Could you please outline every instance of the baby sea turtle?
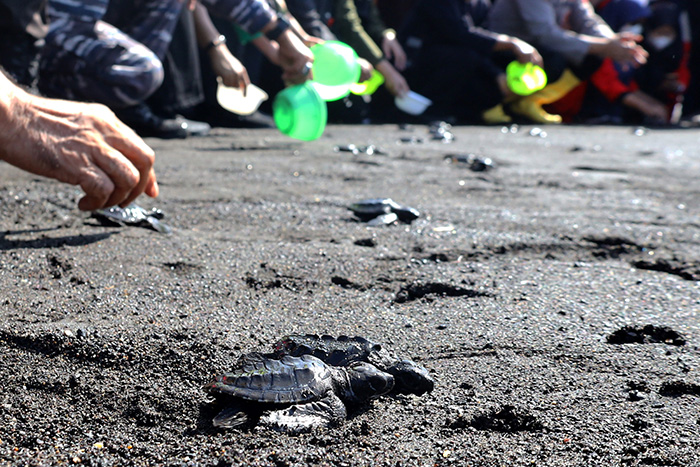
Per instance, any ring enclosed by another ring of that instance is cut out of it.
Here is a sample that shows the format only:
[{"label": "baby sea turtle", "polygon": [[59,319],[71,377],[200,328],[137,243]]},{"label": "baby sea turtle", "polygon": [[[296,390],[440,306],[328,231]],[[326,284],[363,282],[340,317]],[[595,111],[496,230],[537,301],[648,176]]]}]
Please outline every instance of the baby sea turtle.
[{"label": "baby sea turtle", "polygon": [[317,427],[332,426],[345,420],[347,413],[346,405],[361,404],[387,393],[393,388],[394,380],[392,376],[367,363],[357,362],[345,367],[333,367],[310,355],[297,356],[287,356],[277,359],[258,353],[252,353],[243,356],[232,371],[216,377],[207,387],[210,393],[214,394],[225,407],[213,420],[213,426],[228,428],[253,423],[259,423],[282,431],[301,432]]},{"label": "baby sea turtle", "polygon": [[393,213],[397,216],[400,221],[407,223],[411,222],[419,217],[420,213],[417,209],[407,206],[400,205],[391,198],[375,198],[363,200],[352,204],[348,207],[361,221],[365,222],[370,221],[380,216]]},{"label": "baby sea turtle", "polygon": [[148,211],[134,203],[124,207],[115,206],[98,210],[92,212],[92,216],[104,224],[124,226],[129,225],[147,227],[162,233],[171,233],[172,229],[161,221],[164,217],[163,213],[160,209],[154,208]]},{"label": "baby sea turtle", "polygon": [[444,159],[449,162],[457,164],[465,164],[471,171],[478,172],[488,171],[496,167],[491,158],[476,155],[470,153],[471,154],[448,154],[444,156]]},{"label": "baby sea turtle", "polygon": [[385,349],[379,344],[358,336],[354,337],[340,336],[336,338],[328,335],[323,336],[309,334],[305,335],[290,335],[277,342],[274,349],[275,355],[279,357],[286,355],[298,356],[303,355],[312,355],[330,365],[343,367],[358,362],[368,362],[380,370],[390,374],[394,377],[394,393],[413,394],[421,395],[434,389],[434,382],[427,369],[410,360],[399,358]]}]

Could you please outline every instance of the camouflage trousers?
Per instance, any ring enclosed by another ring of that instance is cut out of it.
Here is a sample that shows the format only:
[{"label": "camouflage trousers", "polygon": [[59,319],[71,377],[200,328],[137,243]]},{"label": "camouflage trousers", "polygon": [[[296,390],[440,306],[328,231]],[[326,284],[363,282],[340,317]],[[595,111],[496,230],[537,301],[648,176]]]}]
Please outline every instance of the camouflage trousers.
[{"label": "camouflage trousers", "polygon": [[[115,109],[131,106],[143,101],[159,88],[163,80],[163,68],[161,60],[167,49],[182,6],[181,0],[148,0],[114,1],[122,11],[129,7],[128,14],[107,15],[105,19],[114,17],[119,20],[118,27],[106,21],[73,14],[61,14],[60,7],[61,0],[50,0],[58,4],[51,17],[51,24],[42,55],[40,67],[40,90],[47,95],[68,99],[103,103]],[[91,3],[84,0],[83,5]]]}]

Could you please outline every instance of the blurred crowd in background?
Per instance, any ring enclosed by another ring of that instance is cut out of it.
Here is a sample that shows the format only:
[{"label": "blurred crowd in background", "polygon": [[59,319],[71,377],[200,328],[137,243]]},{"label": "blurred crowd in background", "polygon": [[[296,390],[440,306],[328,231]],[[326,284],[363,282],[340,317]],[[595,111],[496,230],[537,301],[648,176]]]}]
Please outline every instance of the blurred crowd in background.
[{"label": "blurred crowd in background", "polygon": [[[206,134],[212,126],[241,127],[273,127],[269,100],[253,115],[239,116],[222,109],[216,101],[217,82],[242,89],[252,82],[273,96],[287,84],[302,82],[308,77],[306,63],[313,59],[308,47],[321,41],[336,39],[351,45],[360,57],[363,80],[375,70],[382,74],[386,82],[373,96],[350,96],[329,104],[330,122],[361,123],[432,120],[474,124],[503,124],[507,122],[671,125],[700,126],[700,2],[696,0],[201,0],[181,0],[0,0],[0,64],[14,80],[33,92],[50,97],[101,103],[110,107],[120,119],[143,136],[184,137]],[[514,60],[541,65],[549,76],[546,88],[527,96],[515,95],[506,83],[505,67]],[[411,90],[430,98],[433,103],[421,117],[407,116],[395,107],[392,99]]]}]

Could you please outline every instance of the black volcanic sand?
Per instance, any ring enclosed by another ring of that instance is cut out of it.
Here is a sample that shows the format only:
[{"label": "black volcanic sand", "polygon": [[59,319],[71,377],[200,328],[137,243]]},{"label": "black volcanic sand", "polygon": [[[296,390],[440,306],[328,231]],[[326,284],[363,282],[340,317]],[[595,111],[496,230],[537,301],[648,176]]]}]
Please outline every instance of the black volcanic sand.
[{"label": "black volcanic sand", "polygon": [[[105,226],[76,209],[78,190],[0,165],[0,465],[81,465],[455,466],[687,466],[700,464],[700,219],[700,132],[692,130],[645,130],[626,127],[545,127],[546,135],[531,128],[457,127],[452,145],[431,140],[426,126],[403,128],[392,126],[333,126],[315,143],[294,142],[274,131],[217,130],[206,138],[149,142],[158,152],[157,170],[162,192],[158,200],[140,199],[144,208],[161,207],[174,231],[169,237],[144,228]],[[289,333],[361,334],[427,366],[437,382],[434,392],[423,396],[386,396],[355,412],[339,427],[294,436],[265,429],[221,431],[210,425],[215,410],[202,386],[247,351],[268,351],[277,339]],[[371,197],[388,197],[421,210],[421,217],[409,225],[370,227],[354,220],[346,205]],[[497,168],[482,173],[444,159],[447,154],[491,156]],[[383,146],[387,156],[334,152],[334,145]]]}]

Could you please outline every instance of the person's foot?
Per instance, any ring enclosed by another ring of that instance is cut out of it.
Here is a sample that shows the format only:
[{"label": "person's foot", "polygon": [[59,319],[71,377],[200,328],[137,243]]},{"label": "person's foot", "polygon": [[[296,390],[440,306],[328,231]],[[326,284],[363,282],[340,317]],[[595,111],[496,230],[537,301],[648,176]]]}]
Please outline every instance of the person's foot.
[{"label": "person's foot", "polygon": [[509,110],[514,113],[527,118],[534,123],[549,124],[558,124],[562,123],[562,117],[559,115],[549,113],[544,110],[539,102],[529,96],[525,96],[512,102],[509,106]]},{"label": "person's foot", "polygon": [[183,111],[186,118],[198,120],[214,127],[233,128],[275,128],[275,124],[273,119],[270,115],[257,111],[249,115],[239,115],[228,111],[217,105],[216,106],[210,105],[202,105]]},{"label": "person's foot", "polygon": [[700,113],[696,113],[698,114],[690,115],[684,115],[681,119],[680,125],[683,127],[688,127],[695,128],[700,127]]},{"label": "person's foot", "polygon": [[184,127],[187,133],[187,136],[204,136],[208,135],[211,130],[211,126],[205,122],[193,120],[188,119],[178,114],[173,120],[180,123],[181,126]]},{"label": "person's foot", "polygon": [[508,123],[512,122],[512,118],[508,115],[505,112],[502,104],[499,104],[489,109],[488,109],[482,113],[482,121],[487,124],[501,124]]}]

